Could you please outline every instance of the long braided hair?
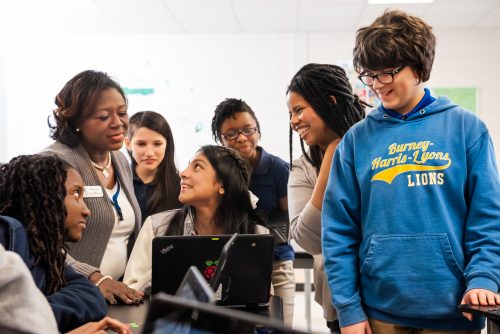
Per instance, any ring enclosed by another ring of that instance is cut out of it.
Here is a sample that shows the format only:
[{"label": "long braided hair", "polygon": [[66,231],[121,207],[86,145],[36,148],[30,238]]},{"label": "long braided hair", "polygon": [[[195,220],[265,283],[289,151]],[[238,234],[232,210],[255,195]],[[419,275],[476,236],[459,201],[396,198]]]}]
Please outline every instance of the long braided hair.
[{"label": "long braided hair", "polygon": [[[286,93],[294,92],[302,96],[312,107],[318,116],[337,134],[341,137],[348,131],[350,127],[365,117],[364,106],[369,106],[354,93],[344,70],[341,66],[326,64],[318,64],[312,63],[304,66],[298,71],[292,79]],[[310,155],[306,152],[303,140],[300,139],[301,148],[305,158],[309,162],[319,171],[323,158],[323,153],[320,147],[315,145],[310,148]],[[289,136],[290,168],[292,168],[292,129],[290,128]],[[336,102],[332,101],[331,96],[335,97]]]},{"label": "long braided hair", "polygon": [[[199,151],[207,158],[215,172],[217,178],[223,184],[225,192],[215,212],[215,223],[224,227],[224,234],[232,234],[237,232],[244,234],[254,234],[256,231],[256,224],[264,224],[258,216],[252,206],[248,189],[250,178],[250,167],[247,160],[240,155],[237,151],[223,146],[211,145],[201,146]],[[176,214],[170,224],[165,235],[182,235],[184,228],[184,221],[189,212],[194,212],[193,208],[188,205],[184,205],[183,209]]]},{"label": "long braided hair", "polygon": [[30,253],[34,256],[34,265],[40,265],[46,273],[46,284],[44,288],[44,294],[49,295],[57,291],[66,284],[64,269],[67,250],[65,222],[67,213],[64,202],[66,191],[65,185],[69,164],[54,155],[24,155],[13,158],[9,163],[0,166],[0,214],[12,217],[20,221],[23,225],[27,233]]}]

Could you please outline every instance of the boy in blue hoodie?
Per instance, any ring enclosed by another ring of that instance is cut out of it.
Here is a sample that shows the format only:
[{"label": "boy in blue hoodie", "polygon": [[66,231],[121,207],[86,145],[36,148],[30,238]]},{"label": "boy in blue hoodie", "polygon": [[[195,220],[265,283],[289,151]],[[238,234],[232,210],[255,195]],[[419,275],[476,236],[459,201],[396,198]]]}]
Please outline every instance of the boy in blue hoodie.
[{"label": "boy in blue hoodie", "polygon": [[457,304],[464,303],[488,305],[500,304],[498,292],[500,281],[500,184],[492,142],[485,124],[474,114],[456,105],[446,97],[433,98],[423,84],[429,79],[435,52],[435,37],[430,26],[417,17],[398,11],[387,11],[371,25],[357,30],[354,52],[354,65],[361,81],[372,89],[381,101],[381,106],[371,112],[366,119],[356,124],[343,138],[336,151],[324,200],[322,216],[325,268],[343,333],[479,333],[485,319],[458,312]]}]

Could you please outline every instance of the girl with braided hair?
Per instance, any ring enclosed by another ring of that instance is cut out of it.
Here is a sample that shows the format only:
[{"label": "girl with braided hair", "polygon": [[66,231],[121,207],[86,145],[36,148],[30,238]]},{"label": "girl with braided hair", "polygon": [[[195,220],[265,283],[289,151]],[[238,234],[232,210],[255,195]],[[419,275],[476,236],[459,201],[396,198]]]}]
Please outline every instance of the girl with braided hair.
[{"label": "girl with braided hair", "polygon": [[144,291],[151,286],[151,270],[152,264],[151,253],[152,241],[154,237],[162,235],[215,235],[239,233],[244,234],[265,234],[269,233],[266,227],[260,226],[261,221],[253,209],[248,189],[249,175],[249,167],[245,159],[240,156],[236,151],[220,146],[208,145],[202,147],[195,155],[187,168],[180,173],[180,192],[178,199],[183,205],[182,209],[167,210],[150,216],[146,219],[135,244],[125,272],[124,282],[131,287],[140,291]]},{"label": "girl with braided hair", "polygon": [[[290,160],[292,160],[292,131],[298,132],[303,155],[291,164],[291,171],[288,185],[288,199],[289,215],[291,226],[291,236],[300,246],[314,257],[314,274],[315,300],[323,306],[324,316],[332,333],[339,333],[340,331],[336,314],[331,302],[331,298],[323,267],[321,236],[321,218],[322,202],[326,187],[332,159],[337,146],[344,134],[357,122],[364,118],[364,105],[353,92],[345,72],[340,66],[326,64],[307,64],[300,69],[292,79],[287,91],[287,103],[290,116]],[[304,146],[304,142],[310,147],[307,152]]]},{"label": "girl with braided hair", "polygon": [[[216,107],[212,121],[212,135],[215,141],[238,152],[249,161],[252,170],[249,188],[252,193],[258,197],[256,211],[268,222],[281,222],[288,223],[288,211],[287,188],[289,173],[289,165],[280,158],[269,153],[258,145],[261,136],[260,125],[254,112],[246,102],[240,99],[227,98]],[[293,322],[293,316],[295,289],[293,262],[295,255],[286,235],[282,243],[275,246],[274,255],[272,282],[275,294],[283,299],[284,323],[291,327]]]},{"label": "girl with braided hair", "polygon": [[86,218],[91,214],[83,199],[83,181],[78,172],[56,156],[31,155],[17,157],[0,167],[0,215],[11,217],[20,222],[22,226],[7,233],[1,228],[0,242],[7,247],[11,239],[19,240],[15,245],[9,244],[22,256],[29,268],[37,286],[45,295],[55,315],[59,330],[65,332],[92,321],[97,321],[104,317],[107,311],[106,302],[97,288],[85,277],[77,273],[69,266],[65,265],[67,249],[66,241],[76,242],[80,240],[86,227]]}]

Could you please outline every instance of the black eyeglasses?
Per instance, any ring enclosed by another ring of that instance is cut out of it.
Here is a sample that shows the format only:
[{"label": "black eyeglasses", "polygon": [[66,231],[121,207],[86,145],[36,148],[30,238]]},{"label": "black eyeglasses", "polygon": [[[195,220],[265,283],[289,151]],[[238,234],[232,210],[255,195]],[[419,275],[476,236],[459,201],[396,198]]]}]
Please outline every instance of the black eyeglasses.
[{"label": "black eyeglasses", "polygon": [[222,134],[222,137],[228,140],[233,140],[239,137],[240,134],[242,134],[247,137],[248,137],[256,133],[258,129],[256,128],[258,127],[253,127],[253,128],[235,129]]},{"label": "black eyeglasses", "polygon": [[358,76],[358,77],[365,85],[369,86],[373,86],[374,83],[376,78],[380,83],[385,84],[389,84],[393,82],[394,82],[394,76],[406,67],[406,65],[397,68],[392,71],[379,73],[379,74],[370,75],[364,74]]}]

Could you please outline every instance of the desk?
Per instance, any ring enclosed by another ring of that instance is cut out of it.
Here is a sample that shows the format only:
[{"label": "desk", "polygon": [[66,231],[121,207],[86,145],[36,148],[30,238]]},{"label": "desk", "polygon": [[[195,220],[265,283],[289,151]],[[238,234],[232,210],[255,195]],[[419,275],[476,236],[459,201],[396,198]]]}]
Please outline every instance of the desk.
[{"label": "desk", "polygon": [[[149,299],[147,298],[144,303],[137,305],[128,305],[122,304],[109,306],[107,315],[113,318],[115,318],[127,324],[130,324],[132,333],[136,334],[141,333],[142,329],[147,313],[149,305]],[[269,309],[247,310],[246,311],[254,313],[283,321],[283,303],[281,298],[277,296],[271,296]]]}]

